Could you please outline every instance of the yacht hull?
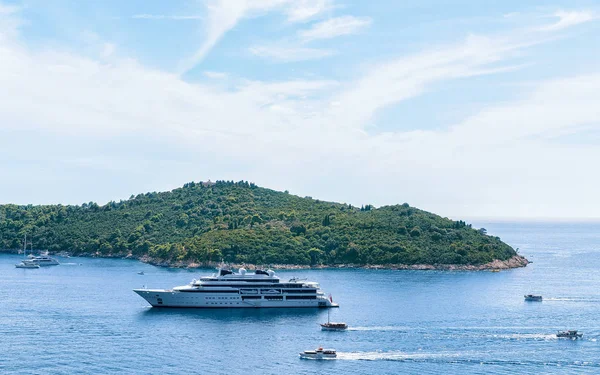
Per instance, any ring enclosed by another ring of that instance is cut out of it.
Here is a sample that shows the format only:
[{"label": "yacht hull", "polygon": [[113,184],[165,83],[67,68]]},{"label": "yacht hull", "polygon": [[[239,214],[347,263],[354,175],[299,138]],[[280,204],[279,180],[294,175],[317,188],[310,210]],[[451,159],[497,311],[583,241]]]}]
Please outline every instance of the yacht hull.
[{"label": "yacht hull", "polygon": [[340,307],[326,298],[308,299],[288,299],[287,295],[284,299],[279,300],[269,299],[269,295],[259,296],[255,296],[259,298],[248,298],[249,296],[243,294],[233,293],[205,293],[181,292],[170,290],[136,289],[133,291],[146,300],[153,307],[199,308],[327,308]]}]

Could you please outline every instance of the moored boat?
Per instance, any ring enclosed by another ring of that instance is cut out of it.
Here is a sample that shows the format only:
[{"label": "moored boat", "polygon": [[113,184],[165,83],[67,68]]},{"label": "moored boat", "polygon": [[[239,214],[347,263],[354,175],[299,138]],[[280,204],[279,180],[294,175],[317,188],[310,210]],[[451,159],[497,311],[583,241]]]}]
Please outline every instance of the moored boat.
[{"label": "moored boat", "polygon": [[541,295],[535,295],[529,294],[524,296],[525,301],[542,301],[543,299]]},{"label": "moored boat", "polygon": [[[40,265],[32,260],[36,258],[31,254],[28,256],[26,256],[27,246],[27,236],[25,233],[23,244],[23,255],[27,257],[19,263],[14,265],[16,268],[33,269],[41,268],[40,267]],[[32,247],[32,243],[30,242],[30,243]],[[33,248],[30,250],[33,251]]]},{"label": "moored boat", "polygon": [[582,333],[578,333],[578,331],[576,330],[569,330],[565,331],[558,331],[556,335],[559,338],[568,338],[575,339],[580,338],[584,335]]},{"label": "moored boat", "polygon": [[58,265],[60,264],[56,259],[52,258],[47,255],[39,255],[41,256],[36,256],[30,259],[30,261],[41,266],[47,266]]},{"label": "moored boat", "polygon": [[301,359],[334,359],[338,356],[335,349],[324,349],[320,347],[314,350],[309,350],[299,353]]}]

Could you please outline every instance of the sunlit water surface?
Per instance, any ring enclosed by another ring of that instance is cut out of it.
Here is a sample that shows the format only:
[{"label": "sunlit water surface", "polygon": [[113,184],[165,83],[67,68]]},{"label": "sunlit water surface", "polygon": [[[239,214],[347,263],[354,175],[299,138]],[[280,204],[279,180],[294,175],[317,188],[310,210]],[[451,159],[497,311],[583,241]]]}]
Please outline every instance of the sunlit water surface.
[{"label": "sunlit water surface", "polygon": [[[413,374],[535,374],[600,373],[600,259],[600,224],[476,223],[510,244],[534,262],[526,268],[500,272],[457,272],[366,270],[315,270],[278,272],[283,280],[295,276],[319,282],[341,307],[330,312],[332,320],[345,321],[352,327],[346,332],[321,332],[317,323],[327,320],[327,310],[287,309],[202,310],[198,309],[153,309],[130,290],[144,286],[169,287],[186,284],[192,279],[211,270],[197,272],[159,268],[129,260],[74,258],[60,258],[61,266],[38,269],[17,269],[13,266],[21,259],[15,255],[0,255],[0,373],[17,374],[116,374],[242,374],[311,374],[315,373],[378,374],[396,373]],[[338,349],[338,359],[325,361],[300,360],[297,353],[319,345]],[[584,332],[583,340],[558,340],[554,333],[560,329],[578,329]],[[543,294],[543,303],[523,302],[525,293]]]}]

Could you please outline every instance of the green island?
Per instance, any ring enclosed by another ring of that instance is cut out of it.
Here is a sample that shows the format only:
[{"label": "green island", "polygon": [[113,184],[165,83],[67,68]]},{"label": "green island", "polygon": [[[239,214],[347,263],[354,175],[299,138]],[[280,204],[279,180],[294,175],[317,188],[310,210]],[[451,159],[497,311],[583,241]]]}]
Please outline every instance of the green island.
[{"label": "green island", "polygon": [[0,249],[12,251],[22,248],[25,234],[32,241],[34,249],[46,249],[52,253],[66,251],[73,255],[109,257],[131,257],[159,265],[185,267],[212,266],[221,262],[239,265],[270,265],[274,267],[374,267],[430,269],[490,269],[523,267],[528,261],[497,237],[487,235],[485,229],[475,229],[463,221],[455,221],[403,204],[376,208],[368,204],[361,207],[317,200],[259,187],[249,182],[218,181],[214,182],[191,182],[169,192],[153,192],[131,196],[128,200],[117,202],[112,201],[102,206],[92,202],[79,205],[0,205]]}]

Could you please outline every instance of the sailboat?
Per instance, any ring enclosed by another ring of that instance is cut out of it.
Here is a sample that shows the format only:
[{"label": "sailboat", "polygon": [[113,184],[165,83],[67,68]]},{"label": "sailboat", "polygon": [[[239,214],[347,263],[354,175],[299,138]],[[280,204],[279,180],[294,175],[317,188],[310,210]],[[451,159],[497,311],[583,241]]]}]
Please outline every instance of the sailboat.
[{"label": "sailboat", "polygon": [[320,324],[322,330],[337,331],[345,330],[349,327],[346,323],[342,322],[331,322],[330,319],[330,313],[328,309],[328,319],[327,323],[324,323]]},{"label": "sailboat", "polygon": [[[40,268],[40,265],[36,263],[29,259],[26,259],[15,265],[16,268],[33,268],[35,269]],[[23,255],[26,256],[26,253],[27,237],[25,233],[24,242]]]}]

